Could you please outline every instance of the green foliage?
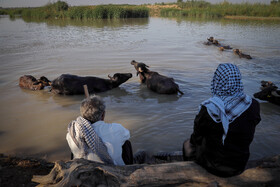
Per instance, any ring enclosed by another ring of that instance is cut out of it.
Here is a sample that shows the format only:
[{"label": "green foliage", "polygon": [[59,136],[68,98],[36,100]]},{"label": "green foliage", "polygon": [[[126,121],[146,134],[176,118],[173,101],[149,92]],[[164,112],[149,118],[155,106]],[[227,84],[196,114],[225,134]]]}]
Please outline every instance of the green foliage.
[{"label": "green foliage", "polygon": [[258,3],[252,4],[247,3],[235,4],[230,3],[227,1],[217,4],[211,4],[204,1],[188,0],[185,2],[178,0],[177,4],[182,10],[176,9],[178,10],[170,9],[162,9],[160,13],[163,16],[174,16],[197,17],[204,17],[211,18],[215,17],[234,16],[244,16],[267,17],[279,17],[280,13],[280,0],[274,0],[273,3],[271,1],[271,5],[262,4]]},{"label": "green foliage", "polygon": [[58,1],[56,4],[55,2],[53,6],[56,8],[56,11],[67,11],[69,6],[68,5],[67,3],[62,1]]},{"label": "green foliage", "polygon": [[186,2],[180,1],[182,2],[179,2],[180,0],[177,1],[179,7],[184,8],[206,8],[212,5],[211,4],[211,3],[200,0],[187,0]]},{"label": "green foliage", "polygon": [[149,17],[149,12],[148,8],[140,6],[130,6],[110,5],[98,5],[100,6],[90,7],[70,7],[67,13],[67,16],[72,19],[110,19],[129,18]]},{"label": "green foliage", "polygon": [[69,7],[67,3],[61,1],[57,1],[59,2],[48,4],[46,6],[35,8],[23,8],[16,11],[12,9],[8,11],[6,9],[1,12],[0,13],[5,14],[9,14],[12,18],[16,14],[18,14],[25,18],[47,19],[52,18],[59,18],[82,19],[113,19],[126,18],[130,18],[149,17],[149,9],[144,6],[120,5],[110,5],[88,6],[83,6]]},{"label": "green foliage", "polygon": [[276,17],[279,15],[280,11],[280,7],[278,6],[268,5],[256,3],[254,4],[245,3],[239,4],[235,4],[228,3],[224,4],[218,4],[220,5],[212,8],[215,10],[221,12],[223,12],[223,15],[245,16],[249,16],[266,17]]},{"label": "green foliage", "polygon": [[8,14],[7,10],[3,9],[0,9],[0,15],[8,15]]},{"label": "green foliage", "polygon": [[[65,18],[74,19],[109,19],[132,18],[149,17],[149,10],[146,6],[126,5],[109,5],[87,6],[81,6],[69,7],[67,3],[62,1],[57,1],[57,2],[48,4],[42,7],[34,8],[22,8],[0,9],[0,14],[5,15],[10,15],[10,17],[21,16],[25,18],[50,19],[67,19]],[[213,4],[200,0],[186,0],[185,2],[182,0],[177,0],[177,4],[180,8],[163,8],[159,11],[161,16],[184,17],[218,18],[226,16],[244,16],[267,17],[280,17],[280,0],[272,0],[270,5],[257,3],[253,4],[245,3],[237,4],[233,4],[227,1],[217,4]]]},{"label": "green foliage", "polygon": [[9,8],[7,9],[0,9],[0,15],[8,15],[12,18],[14,18],[16,16],[20,16],[22,12],[22,9],[20,8]]},{"label": "green foliage", "polygon": [[280,0],[273,0],[269,3],[273,5],[278,4],[279,5],[280,4]]},{"label": "green foliage", "polygon": [[58,1],[55,3],[51,3],[46,5],[42,7],[34,8],[19,8],[9,9],[5,9],[8,15],[10,15],[10,17],[20,16],[30,18],[46,19],[51,18],[64,18],[66,13],[68,9],[68,4],[62,1]]},{"label": "green foliage", "polygon": [[70,8],[69,8],[66,14],[66,16],[72,19],[83,19],[84,17],[86,12],[88,12],[88,8],[84,7],[72,7]]},{"label": "green foliage", "polygon": [[219,13],[208,11],[201,11],[198,9],[182,9],[182,10],[174,8],[165,8],[167,9],[163,9],[160,11],[160,15],[164,17],[188,17],[205,18],[219,18],[223,16]]}]

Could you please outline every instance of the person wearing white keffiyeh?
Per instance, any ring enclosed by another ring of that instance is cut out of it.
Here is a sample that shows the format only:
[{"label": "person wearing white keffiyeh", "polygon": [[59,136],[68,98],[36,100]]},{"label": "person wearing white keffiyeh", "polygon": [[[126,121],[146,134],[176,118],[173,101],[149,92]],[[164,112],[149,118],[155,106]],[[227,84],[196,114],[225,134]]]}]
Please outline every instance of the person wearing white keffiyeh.
[{"label": "person wearing white keffiyeh", "polygon": [[222,122],[224,131],[223,138],[223,144],[226,137],[228,130],[229,124],[242,114],[242,113],[248,109],[252,102],[252,98],[243,92],[243,85],[241,81],[241,74],[239,70],[236,65],[230,64],[220,64],[217,69],[215,73],[211,84],[211,88],[213,97],[203,102],[200,107],[205,106],[208,112],[212,119],[216,122]]},{"label": "person wearing white keffiyeh", "polygon": [[194,131],[191,136],[190,140],[184,142],[183,147],[184,160],[194,160],[199,164],[206,168],[210,172],[218,176],[227,177],[239,174],[243,171],[249,158],[249,148],[254,136],[255,126],[261,121],[259,103],[244,93],[243,89],[244,89],[241,79],[241,74],[237,66],[229,63],[224,64],[220,64],[216,70],[211,85],[212,97],[202,102],[199,108],[199,114],[195,117]]},{"label": "person wearing white keffiyeh", "polygon": [[97,96],[92,96],[84,100],[83,100],[80,108],[81,116],[77,117],[77,119],[71,122],[68,126],[68,132],[66,138],[74,158],[82,158],[99,162],[107,164],[120,165],[128,164],[132,164],[133,160],[132,149],[131,145],[129,141],[130,135],[129,131],[120,124],[112,123],[114,124],[109,124],[104,122],[105,112],[105,105],[101,98]]}]

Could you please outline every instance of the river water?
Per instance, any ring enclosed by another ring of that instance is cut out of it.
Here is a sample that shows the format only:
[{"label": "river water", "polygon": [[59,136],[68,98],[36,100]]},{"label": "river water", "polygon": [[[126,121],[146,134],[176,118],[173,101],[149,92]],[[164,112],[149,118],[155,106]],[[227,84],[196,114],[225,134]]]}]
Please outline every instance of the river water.
[{"label": "river water", "polygon": [[[53,95],[46,90],[32,91],[21,89],[18,85],[19,77],[28,73],[36,77],[45,76],[52,80],[64,73],[69,73],[83,76],[90,75],[106,78],[108,74],[132,72],[134,76],[118,88],[99,94],[105,101],[107,106],[105,121],[120,123],[130,130],[134,153],[138,150],[145,150],[151,153],[163,151],[180,151],[183,141],[191,135],[193,126],[193,121],[198,111],[198,105],[204,100],[210,97],[210,84],[214,71],[220,62],[230,62],[236,64],[241,70],[246,93],[251,96],[259,90],[261,80],[270,80],[280,87],[280,22],[209,20],[199,20],[158,18],[90,21],[64,21],[56,20],[44,22],[40,22],[17,19],[12,20],[7,17],[0,17],[0,23],[0,120],[0,152],[8,154],[40,156],[51,161],[60,159],[65,160],[70,159],[70,152],[65,137],[68,123],[79,115],[79,105],[84,96],[69,96]],[[280,153],[280,107],[260,100],[262,120],[256,129],[255,137],[251,147],[251,160]],[[131,60],[143,62],[150,66],[151,70],[173,77],[185,94],[181,97],[174,95],[160,95],[152,92],[140,84],[134,68],[130,64]],[[220,52],[216,47],[202,45],[209,36],[213,36],[223,43],[242,50],[254,58],[251,60],[241,59],[229,51]]]}]

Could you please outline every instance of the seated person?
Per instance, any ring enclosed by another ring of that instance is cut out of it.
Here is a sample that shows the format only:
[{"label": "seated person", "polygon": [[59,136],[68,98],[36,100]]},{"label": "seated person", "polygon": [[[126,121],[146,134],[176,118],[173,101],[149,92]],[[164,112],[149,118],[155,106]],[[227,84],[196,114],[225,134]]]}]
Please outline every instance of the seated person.
[{"label": "seated person", "polygon": [[130,136],[130,132],[120,124],[113,123],[111,124],[103,122],[105,115],[105,103],[100,97],[96,96],[91,96],[83,100],[80,107],[80,116],[75,120],[70,123],[68,127],[68,132],[66,136],[67,141],[72,153],[73,153],[74,158],[82,158],[94,161],[103,163],[108,164],[118,165],[133,164],[133,157],[132,148],[129,140]]},{"label": "seated person", "polygon": [[212,81],[211,88],[213,94],[211,98],[201,103],[199,112],[194,121],[194,129],[190,139],[184,142],[183,147],[183,156],[185,161],[189,160],[193,160],[211,173],[218,176],[224,177],[228,177],[241,174],[244,170],[250,155],[249,147],[253,139],[256,125],[261,121],[259,103],[243,92],[243,85],[241,81],[241,74],[237,66],[230,64],[220,64],[216,70]]}]

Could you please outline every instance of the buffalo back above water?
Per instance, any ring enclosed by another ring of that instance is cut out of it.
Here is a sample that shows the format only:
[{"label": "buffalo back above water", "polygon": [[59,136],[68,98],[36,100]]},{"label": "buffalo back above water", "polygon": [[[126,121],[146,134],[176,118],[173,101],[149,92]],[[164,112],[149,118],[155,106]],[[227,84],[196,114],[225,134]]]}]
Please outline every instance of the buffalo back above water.
[{"label": "buffalo back above water", "polygon": [[168,77],[158,74],[160,73],[154,72],[150,72],[146,74],[145,73],[146,83],[147,87],[153,91],[154,91],[161,94],[173,94],[178,92],[179,88],[177,84],[175,83],[173,78]]},{"label": "buffalo back above water", "polygon": [[128,73],[117,73],[112,77],[109,78],[111,79],[105,79],[97,77],[89,76],[83,77],[75,75],[68,74],[64,74],[52,81],[52,92],[57,94],[72,95],[84,94],[84,90],[83,85],[87,85],[89,93],[97,93],[107,91],[119,86],[121,84],[125,82],[130,78],[132,77],[132,74]]},{"label": "buffalo back above water", "polygon": [[177,94],[179,91],[180,95],[184,93],[180,91],[178,84],[175,83],[173,78],[167,77],[156,72],[152,71],[149,70],[147,65],[143,63],[132,60],[131,65],[133,65],[137,72],[137,76],[138,74],[141,82],[146,84],[148,88],[155,92],[162,94]]},{"label": "buffalo back above water", "polygon": [[271,87],[266,87],[261,90],[261,91],[254,94],[254,97],[259,99],[261,100],[265,100],[272,103],[279,105],[280,105],[280,90],[276,90],[277,88],[278,87],[269,86]]}]

